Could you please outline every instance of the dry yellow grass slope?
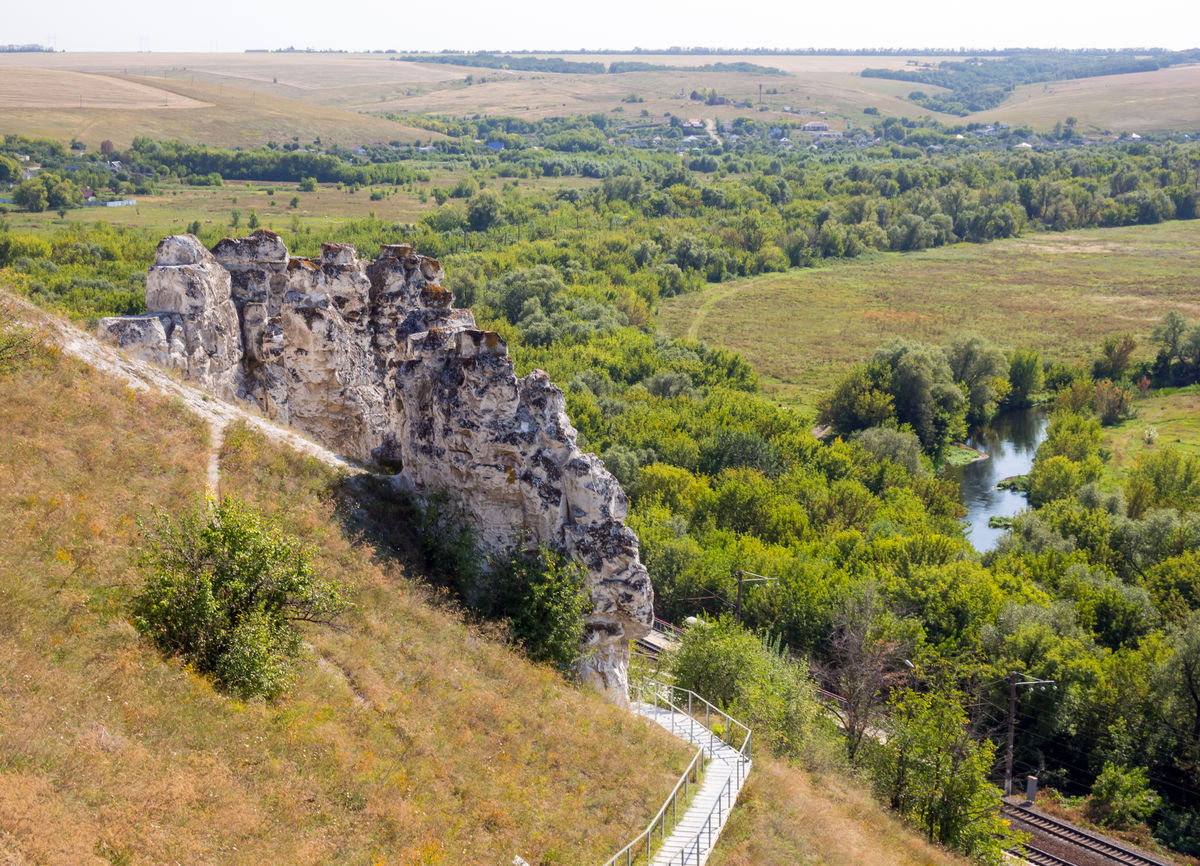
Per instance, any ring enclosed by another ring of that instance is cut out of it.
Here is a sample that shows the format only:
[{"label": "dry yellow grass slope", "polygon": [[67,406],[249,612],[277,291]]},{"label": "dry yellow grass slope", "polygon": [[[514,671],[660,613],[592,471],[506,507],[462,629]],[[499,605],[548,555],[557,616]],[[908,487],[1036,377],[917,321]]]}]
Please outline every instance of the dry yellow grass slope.
[{"label": "dry yellow grass slope", "polygon": [[862,786],[833,775],[814,776],[805,771],[768,760],[759,760],[742,792],[721,841],[709,862],[714,866],[763,866],[769,864],[819,863],[828,866],[961,866],[970,862],[925,841],[879,805]]},{"label": "dry yellow grass slope", "polygon": [[153,505],[182,509],[203,489],[208,433],[181,405],[131,391],[49,351],[37,363],[0,380],[0,668],[0,855],[14,863],[510,863],[515,852],[538,864],[600,861],[647,822],[691,755],[666,734],[570,685],[469,625],[405,576],[394,559],[357,540],[335,514],[342,478],[322,464],[277,447],[242,428],[231,429],[222,450],[222,489],[242,493],[315,546],[321,571],[346,583],[359,607],[338,629],[308,632],[310,662],[289,698],[276,704],[230,700],[175,661],[161,659],[132,629],[123,611],[137,581],[135,520]]}]

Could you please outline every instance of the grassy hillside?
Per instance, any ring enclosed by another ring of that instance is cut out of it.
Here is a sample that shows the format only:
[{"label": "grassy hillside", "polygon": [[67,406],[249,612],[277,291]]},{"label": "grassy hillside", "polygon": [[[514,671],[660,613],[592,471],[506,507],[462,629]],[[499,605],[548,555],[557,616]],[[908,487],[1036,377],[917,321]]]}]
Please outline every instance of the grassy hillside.
[{"label": "grassy hillside", "polygon": [[974,114],[968,119],[984,122],[1002,121],[1015,125],[1029,125],[1038,130],[1046,130],[1070,116],[1080,118],[1080,131],[1085,134],[1121,133],[1172,130],[1195,130],[1200,127],[1200,66],[1180,66],[1155,71],[1019,86],[998,109]]},{"label": "grassy hillside", "polygon": [[762,864],[818,863],[833,866],[950,866],[970,862],[930,844],[884,809],[861,786],[838,775],[813,773],[768,760],[759,760],[709,862],[717,866],[758,866]]},{"label": "grassy hillside", "polygon": [[[486,628],[470,626],[436,592],[404,575],[418,570],[405,508],[368,479],[350,479],[238,426],[228,429],[219,451],[221,493],[237,493],[314,546],[319,571],[348,585],[358,608],[336,629],[311,628],[306,634],[308,663],[290,696],[276,703],[234,701],[185,667],[154,652],[127,622],[126,605],[137,584],[138,519],[155,507],[185,509],[203,487],[210,448],[208,428],[179,404],[130,390],[49,349],[0,380],[0,612],[0,664],[6,672],[0,695],[0,858],[6,863],[509,863],[516,852],[536,864],[598,863],[647,822],[691,755],[667,734],[524,661]],[[910,833],[854,782],[811,775],[762,756],[714,863],[792,864],[801,856],[829,863],[961,863]]]},{"label": "grassy hillside", "polygon": [[916,253],[876,255],[819,269],[798,270],[711,285],[702,292],[678,296],[663,303],[659,319],[665,331],[736,350],[766,377],[765,389],[786,401],[810,403],[849,364],[867,358],[877,346],[896,336],[938,342],[959,331],[978,332],[1006,348],[1027,345],[1051,359],[1084,357],[1095,351],[1103,337],[1126,330],[1145,338],[1167,310],[1178,309],[1191,319],[1200,312],[1194,289],[1194,275],[1200,256],[1194,244],[1195,224],[1187,221],[1153,226],[1043,234],[983,245],[963,244]]},{"label": "grassy hillside", "polygon": [[270,141],[287,142],[296,137],[305,143],[319,137],[324,143],[348,146],[431,138],[431,133],[351,110],[299,99],[305,92],[253,79],[230,74],[188,72],[187,55],[164,55],[180,62],[172,67],[150,67],[137,55],[106,55],[104,62],[88,62],[94,55],[48,55],[62,60],[63,68],[45,68],[46,60],[0,58],[5,83],[0,86],[0,132],[59,139],[78,139],[94,149],[107,138],[123,149],[137,136],[239,147],[263,146]]},{"label": "grassy hillside", "polygon": [[290,698],[275,704],[230,700],[176,662],[163,660],[141,640],[123,614],[135,582],[136,520],[153,506],[186,507],[203,487],[208,431],[178,406],[130,391],[48,351],[35,365],[0,380],[0,664],[5,672],[0,698],[0,860],[16,863],[506,863],[518,852],[535,864],[600,861],[647,822],[691,756],[681,744],[591,694],[573,688],[463,621],[343,524],[336,512],[344,481],[322,465],[274,447],[246,431],[231,430],[221,452],[223,492],[237,491],[317,547],[320,569],[348,585],[358,607],[339,630],[315,629],[306,635],[311,661]]}]

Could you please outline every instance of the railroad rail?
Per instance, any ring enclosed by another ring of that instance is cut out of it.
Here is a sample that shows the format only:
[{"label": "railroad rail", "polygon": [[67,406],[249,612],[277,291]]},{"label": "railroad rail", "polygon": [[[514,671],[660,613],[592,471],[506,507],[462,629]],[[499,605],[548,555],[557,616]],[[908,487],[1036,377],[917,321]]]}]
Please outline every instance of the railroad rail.
[{"label": "railroad rail", "polygon": [[1009,853],[1022,860],[1035,866],[1077,866],[1074,863],[1030,845],[1026,845],[1022,848],[1011,849]]},{"label": "railroad rail", "polygon": [[1164,862],[1068,824],[1054,819],[1042,813],[1009,803],[1005,803],[1002,808],[1002,814],[1013,820],[1035,829],[1049,836],[1069,843],[1087,851],[1104,857],[1114,862],[1134,866],[1171,866]]},{"label": "railroad rail", "polygon": [[655,617],[652,624],[652,630],[635,642],[634,646],[636,650],[653,659],[657,659],[661,653],[678,645],[684,632],[677,627],[670,623]]}]

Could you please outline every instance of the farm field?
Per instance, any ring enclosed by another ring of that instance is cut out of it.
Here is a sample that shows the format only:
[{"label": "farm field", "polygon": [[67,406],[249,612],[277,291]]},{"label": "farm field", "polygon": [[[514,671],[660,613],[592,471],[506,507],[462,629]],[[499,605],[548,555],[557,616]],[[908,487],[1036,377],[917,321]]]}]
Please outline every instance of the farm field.
[{"label": "farm field", "polygon": [[71,111],[44,104],[36,114],[19,102],[0,99],[0,130],[90,140],[96,126],[116,118],[91,105],[112,82],[136,82],[189,99],[212,102],[221,112],[201,112],[185,125],[154,112],[118,118],[134,132],[107,134],[120,145],[119,136],[141,134],[244,146],[291,138],[291,124],[302,117],[314,130],[300,136],[347,143],[413,139],[412,131],[364,115],[385,113],[502,114],[536,118],[568,114],[631,111],[621,100],[634,94],[644,100],[635,107],[652,115],[700,113],[722,121],[746,114],[749,109],[698,104],[679,95],[708,87],[732,99],[757,101],[761,84],[768,117],[784,117],[783,106],[826,112],[848,123],[864,123],[862,109],[874,106],[886,114],[911,114],[916,107],[902,98],[912,87],[904,82],[860,78],[858,72],[866,65],[902,65],[914,58],[629,55],[570,55],[571,59],[610,62],[629,60],[679,66],[745,62],[783,69],[787,74],[667,70],[605,75],[539,73],[395,61],[387,55],[297,54],[62,54],[0,56],[0,68],[27,76],[52,70],[87,73],[90,79],[67,79],[51,96],[53,102],[76,106],[82,94],[84,108]]},{"label": "farm field", "polygon": [[[429,140],[434,134],[377,117],[293,98],[298,88],[276,88],[268,82],[261,93],[254,87],[258,80],[239,67],[232,75],[222,75],[206,67],[197,74],[188,68],[189,55],[165,55],[176,63],[170,66],[146,65],[146,55],[99,55],[103,62],[89,62],[98,55],[46,55],[51,60],[79,59],[69,70],[52,67],[41,56],[9,55],[0,58],[0,133],[17,133],[33,137],[83,140],[91,149],[107,138],[123,149],[137,136],[237,147],[261,146],[273,141],[322,139],[326,144],[356,145],[397,141]],[[337,72],[352,76],[352,68]]]},{"label": "farm field", "polygon": [[[79,139],[93,146],[105,137],[124,147],[136,134],[231,146],[252,146],[299,137],[349,145],[433,137],[431,133],[374,116],[385,113],[488,114],[537,118],[601,112],[660,118],[666,113],[728,121],[751,112],[758,117],[785,118],[784,107],[824,114],[836,131],[870,124],[864,109],[877,109],[882,116],[931,116],[945,122],[1005,122],[1047,129],[1068,116],[1076,116],[1084,133],[1200,128],[1200,66],[1019,87],[1003,106],[965,118],[929,112],[907,100],[912,83],[860,76],[863,68],[938,62],[936,56],[624,55],[564,55],[571,61],[633,61],[683,67],[742,62],[780,69],[781,73],[668,69],[597,75],[542,73],[396,61],[386,54],[251,53],[245,54],[56,53],[0,55],[0,132]],[[684,95],[707,87],[732,100],[754,102],[754,109],[694,102]]]},{"label": "farm field", "polygon": [[1168,309],[1179,309],[1188,319],[1200,314],[1200,296],[1195,289],[1195,273],[1200,264],[1196,223],[1187,221],[1151,226],[1042,234],[983,245],[962,244],[915,253],[879,254],[818,269],[798,270],[713,285],[702,292],[664,301],[659,318],[664,331],[740,351],[764,377],[764,390],[783,402],[811,405],[847,365],[867,358],[878,345],[896,337],[937,343],[958,332],[977,332],[1006,348],[1025,346],[1039,350],[1046,359],[1089,357],[1105,336],[1128,331],[1143,339]]},{"label": "farm field", "polygon": [[1027,124],[1038,130],[1048,129],[1068,116],[1081,118],[1080,130],[1084,135],[1200,128],[1200,65],[1191,65],[1148,72],[1019,86],[998,109],[973,114],[966,120],[1007,122],[1014,125]]}]

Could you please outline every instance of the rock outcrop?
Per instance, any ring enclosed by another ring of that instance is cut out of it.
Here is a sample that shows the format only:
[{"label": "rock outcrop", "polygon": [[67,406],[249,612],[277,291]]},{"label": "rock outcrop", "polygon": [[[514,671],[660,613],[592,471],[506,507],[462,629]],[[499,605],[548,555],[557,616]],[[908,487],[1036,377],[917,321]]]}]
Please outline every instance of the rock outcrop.
[{"label": "rock outcrop", "polygon": [[629,642],[647,632],[652,620],[652,589],[633,532],[624,525],[627,501],[618,483],[595,456],[579,451],[562,392],[540,370],[518,380],[504,342],[496,333],[477,328],[471,311],[453,308],[453,294],[441,286],[443,273],[438,261],[418,255],[406,244],[384,246],[375,262],[360,261],[351,245],[325,244],[318,260],[290,256],[278,234],[260,230],[242,239],[223,239],[210,253],[190,234],[163,239],[147,280],[147,316],[103,319],[100,334],[141,356],[178,369],[220,396],[252,400],[269,416],[309,433],[328,447],[352,457],[400,468],[397,481],[419,495],[443,494],[473,521],[478,540],[493,552],[530,543],[553,545],[587,565],[593,604],[580,674],[616,701],[626,701]]}]

